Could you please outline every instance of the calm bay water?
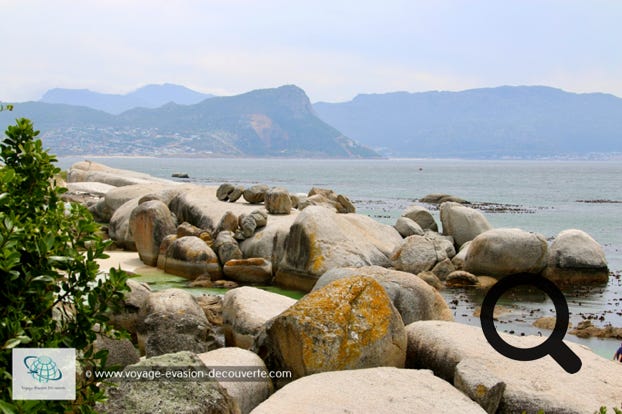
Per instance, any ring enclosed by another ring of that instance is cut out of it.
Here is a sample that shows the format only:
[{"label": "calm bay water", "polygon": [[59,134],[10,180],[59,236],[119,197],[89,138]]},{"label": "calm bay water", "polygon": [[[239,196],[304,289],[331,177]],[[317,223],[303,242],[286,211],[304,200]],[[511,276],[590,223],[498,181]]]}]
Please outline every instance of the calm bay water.
[{"label": "calm bay water", "polygon": [[[540,233],[550,239],[564,229],[577,228],[585,231],[602,244],[612,271],[622,271],[622,203],[585,203],[578,200],[608,200],[622,202],[622,161],[494,161],[393,159],[387,160],[220,159],[158,158],[91,158],[91,160],[115,167],[143,172],[162,178],[170,178],[172,173],[181,172],[189,174],[191,182],[208,185],[218,185],[224,182],[244,184],[262,183],[286,187],[291,192],[307,192],[313,186],[330,188],[349,197],[357,207],[357,212],[369,215],[382,222],[393,224],[402,211],[416,200],[430,193],[445,193],[452,194],[473,202],[487,202],[518,206],[518,212],[484,213],[494,227],[516,227]],[[569,291],[567,295],[574,324],[581,320],[580,313],[597,313],[605,318],[597,324],[611,323],[622,327],[622,287],[619,279],[611,278],[608,285],[585,292]],[[476,325],[480,321],[472,316],[472,308],[482,301],[478,294],[466,291],[453,291],[444,295],[461,298],[456,310],[456,319]],[[545,308],[547,298],[535,298],[524,306],[529,310]],[[59,166],[64,169],[83,159],[67,157],[59,159]],[[524,332],[532,333],[528,323],[524,325]],[[597,348],[604,346],[592,342],[588,345]]]}]

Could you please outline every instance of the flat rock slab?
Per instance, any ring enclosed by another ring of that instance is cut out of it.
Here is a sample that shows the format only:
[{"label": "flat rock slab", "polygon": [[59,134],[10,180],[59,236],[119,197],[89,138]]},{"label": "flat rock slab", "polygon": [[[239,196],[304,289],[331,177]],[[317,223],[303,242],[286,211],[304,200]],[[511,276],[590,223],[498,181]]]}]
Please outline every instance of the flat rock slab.
[{"label": "flat rock slab", "polygon": [[[525,411],[531,414],[543,409],[545,413],[590,413],[597,412],[600,406],[619,407],[622,399],[622,366],[597,355],[588,348],[571,342],[564,342],[582,359],[582,368],[577,374],[568,374],[549,356],[533,361],[516,361],[505,357],[493,349],[486,340],[481,328],[452,322],[436,321],[419,321],[406,326],[408,338],[407,367],[432,369],[437,375],[453,383],[456,366],[465,359],[475,358],[481,361],[480,376],[485,371],[489,377],[496,377],[506,385],[497,413],[520,413]],[[501,333],[502,338],[515,347],[527,348],[535,346],[542,342],[543,338],[534,336],[519,337]]]},{"label": "flat rock slab", "polygon": [[405,413],[486,413],[482,408],[448,383],[435,376],[428,370],[415,370],[386,367],[319,373],[299,379],[285,386],[251,412],[253,414],[314,414],[318,413],[329,414],[358,413],[390,414]]}]

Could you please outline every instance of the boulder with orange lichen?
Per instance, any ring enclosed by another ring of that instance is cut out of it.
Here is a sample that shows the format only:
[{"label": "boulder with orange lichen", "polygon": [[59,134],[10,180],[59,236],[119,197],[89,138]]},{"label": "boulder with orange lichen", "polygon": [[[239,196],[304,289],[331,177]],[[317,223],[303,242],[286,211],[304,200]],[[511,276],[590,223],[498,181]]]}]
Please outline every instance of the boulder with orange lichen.
[{"label": "boulder with orange lichen", "polygon": [[264,330],[260,333],[254,349],[272,370],[291,370],[294,379],[320,372],[385,366],[404,367],[406,347],[406,338],[402,319],[382,286],[371,277],[354,277],[337,280],[316,291],[308,294],[288,309],[267,323]]}]

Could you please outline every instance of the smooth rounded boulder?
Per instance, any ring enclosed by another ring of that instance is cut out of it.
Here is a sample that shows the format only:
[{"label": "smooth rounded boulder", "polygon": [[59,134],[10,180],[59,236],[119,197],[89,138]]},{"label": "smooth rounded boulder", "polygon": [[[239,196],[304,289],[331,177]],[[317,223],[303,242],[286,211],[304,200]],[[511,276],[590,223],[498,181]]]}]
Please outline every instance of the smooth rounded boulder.
[{"label": "smooth rounded boulder", "polygon": [[176,233],[176,223],[171,213],[166,205],[162,202],[158,200],[152,200],[138,205],[131,213],[129,222],[131,233],[133,237],[137,251],[142,262],[150,266],[156,266],[158,258],[160,245],[165,236]]},{"label": "smooth rounded boulder", "polygon": [[[207,377],[199,381],[171,380],[121,381],[115,386],[106,387],[107,400],[103,403],[99,403],[96,407],[97,412],[114,414],[123,413],[147,414],[156,412],[182,414],[208,413],[219,414],[239,414],[240,410],[235,401],[218,382]],[[178,352],[146,359],[125,368],[129,375],[129,371],[148,373],[152,371],[166,372],[169,367],[169,372],[182,370],[186,372],[197,371],[207,372],[206,368],[197,355],[191,352]]]},{"label": "smooth rounded boulder", "polygon": [[316,291],[309,293],[288,309],[269,322],[258,338],[254,350],[266,363],[269,368],[275,370],[291,370],[294,379],[320,372],[383,366],[403,367],[405,354],[405,340],[404,325],[400,316],[382,286],[370,277],[355,277],[337,280]]},{"label": "smooth rounded boulder", "polygon": [[249,258],[247,259],[233,259],[226,262],[223,267],[223,272],[228,279],[241,283],[254,284],[269,284],[272,278],[272,267],[271,262],[263,258]]},{"label": "smooth rounded boulder", "polygon": [[394,226],[401,236],[405,238],[412,235],[418,235],[423,236],[424,232],[420,225],[411,219],[407,217],[399,217],[396,222]]},{"label": "smooth rounded boulder", "polygon": [[575,229],[570,229],[559,232],[549,249],[549,254],[547,266],[544,273],[545,277],[559,284],[566,285],[589,283],[608,283],[609,271],[605,254],[600,244],[585,232]]},{"label": "smooth rounded boulder", "polygon": [[264,201],[266,192],[267,193],[269,189],[268,185],[257,184],[259,185],[254,185],[244,190],[243,197],[248,203],[253,204],[258,204]]},{"label": "smooth rounded boulder", "polygon": [[440,207],[440,214],[443,230],[443,234],[450,235],[454,238],[456,245],[460,246],[476,237],[480,234],[493,228],[482,213],[474,209],[455,202],[443,202]]},{"label": "smooth rounded boulder", "polygon": [[310,206],[303,210],[291,226],[286,240],[284,256],[279,265],[276,274],[275,283],[283,287],[306,291],[310,291],[319,277],[330,269],[338,267],[379,265],[385,267],[390,266],[389,256],[404,240],[392,226],[380,223],[367,216],[356,214],[339,214],[321,206]]},{"label": "smooth rounded boulder", "polygon": [[288,192],[286,189],[280,187],[276,187],[271,189],[266,193],[265,198],[265,206],[268,213],[273,214],[290,214],[292,207],[292,202]]},{"label": "smooth rounded boulder", "polygon": [[453,320],[453,316],[446,302],[438,292],[421,278],[410,273],[385,268],[378,266],[365,266],[359,268],[351,267],[337,268],[329,270],[320,277],[313,289],[315,291],[337,280],[359,276],[371,277],[383,287],[402,318],[405,325],[418,320]]},{"label": "smooth rounded boulder", "polygon": [[483,414],[487,413],[481,407],[448,383],[435,376],[428,370],[401,369],[389,367],[372,368],[319,373],[296,380],[279,390],[254,410],[251,414],[315,414],[372,413],[376,414],[419,413],[448,413]]},{"label": "smooth rounded boulder", "polygon": [[226,345],[248,349],[252,347],[256,337],[266,322],[278,315],[297,302],[296,300],[279,294],[248,286],[244,286],[226,292],[223,301],[223,317]]},{"label": "smooth rounded boulder", "polygon": [[483,275],[498,278],[509,275],[523,273],[538,274],[545,268],[548,257],[548,246],[544,237],[540,234],[528,232],[520,229],[504,229],[490,230],[481,234],[474,239],[469,246],[465,261],[465,270],[476,275]]},{"label": "smooth rounded boulder", "polygon": [[163,261],[158,261],[165,272],[191,279],[195,279],[199,275],[207,273],[211,275],[212,279],[216,279],[221,270],[219,263],[218,258],[212,249],[201,239],[195,236],[187,236],[174,239],[169,239],[170,244],[166,250]]},{"label": "smooth rounded boulder", "polygon": [[438,226],[434,218],[428,209],[424,207],[415,205],[409,207],[402,213],[402,217],[404,217],[414,221],[416,223],[424,230],[438,231]]},{"label": "smooth rounded boulder", "polygon": [[447,259],[447,255],[444,249],[437,247],[433,240],[423,236],[413,235],[404,239],[404,243],[395,250],[391,256],[391,263],[395,269],[404,271],[416,274],[421,272],[430,270],[439,262]]}]

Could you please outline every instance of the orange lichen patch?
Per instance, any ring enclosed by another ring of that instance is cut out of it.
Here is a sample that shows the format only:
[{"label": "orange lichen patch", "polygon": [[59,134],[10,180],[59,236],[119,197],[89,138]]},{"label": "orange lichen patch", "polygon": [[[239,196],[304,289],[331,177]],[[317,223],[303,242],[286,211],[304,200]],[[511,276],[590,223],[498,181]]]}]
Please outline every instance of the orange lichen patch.
[{"label": "orange lichen patch", "polygon": [[320,274],[325,260],[322,251],[321,247],[314,233],[310,233],[309,236],[310,253],[309,258],[311,262],[310,271],[315,274]]},{"label": "orange lichen patch", "polygon": [[[282,331],[279,350],[291,356],[295,353],[301,353],[299,359],[303,372],[299,373],[303,375],[324,371],[364,367],[370,351],[379,340],[386,340],[390,336],[393,310],[390,300],[382,287],[370,277],[358,277],[337,280],[319,290],[309,294],[280,315],[276,323]],[[297,341],[291,341],[293,337],[297,337]]]}]

